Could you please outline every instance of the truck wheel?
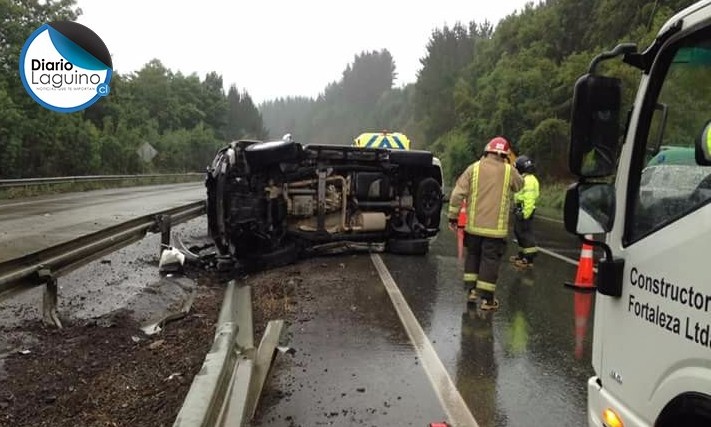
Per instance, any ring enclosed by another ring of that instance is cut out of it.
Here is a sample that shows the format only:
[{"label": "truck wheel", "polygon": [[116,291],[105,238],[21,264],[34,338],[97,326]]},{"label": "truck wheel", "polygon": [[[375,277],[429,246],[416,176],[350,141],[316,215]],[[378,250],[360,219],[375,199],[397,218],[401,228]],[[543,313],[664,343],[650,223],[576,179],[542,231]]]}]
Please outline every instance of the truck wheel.
[{"label": "truck wheel", "polygon": [[250,168],[258,168],[280,163],[293,161],[298,158],[299,150],[300,146],[296,142],[280,141],[273,141],[261,143],[253,144],[246,147],[244,152],[246,160]]},{"label": "truck wheel", "polygon": [[440,216],[442,207],[442,193],[440,185],[436,180],[430,177],[420,181],[417,187],[414,200],[414,206],[419,221],[428,228],[433,228],[439,225]]},{"label": "truck wheel", "polygon": [[686,426],[709,426],[711,422],[711,398],[703,394],[691,392],[687,392],[676,397],[664,408],[654,425],[661,427]]},{"label": "truck wheel", "polygon": [[428,253],[429,249],[429,239],[389,239],[386,244],[386,251],[391,253],[405,255],[424,255]]}]

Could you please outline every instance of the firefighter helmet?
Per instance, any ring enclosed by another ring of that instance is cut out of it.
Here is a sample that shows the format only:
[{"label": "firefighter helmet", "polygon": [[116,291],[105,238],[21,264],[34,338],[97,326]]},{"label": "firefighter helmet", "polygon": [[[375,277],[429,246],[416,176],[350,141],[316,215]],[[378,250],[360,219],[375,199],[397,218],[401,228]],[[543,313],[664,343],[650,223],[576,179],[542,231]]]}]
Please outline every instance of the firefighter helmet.
[{"label": "firefighter helmet", "polygon": [[497,136],[490,141],[486,146],[484,151],[487,153],[495,153],[504,156],[508,156],[510,153],[510,145],[508,141],[504,138],[500,136]]},{"label": "firefighter helmet", "polygon": [[535,170],[535,166],[532,160],[528,156],[522,155],[516,159],[515,166],[519,173],[533,173]]}]

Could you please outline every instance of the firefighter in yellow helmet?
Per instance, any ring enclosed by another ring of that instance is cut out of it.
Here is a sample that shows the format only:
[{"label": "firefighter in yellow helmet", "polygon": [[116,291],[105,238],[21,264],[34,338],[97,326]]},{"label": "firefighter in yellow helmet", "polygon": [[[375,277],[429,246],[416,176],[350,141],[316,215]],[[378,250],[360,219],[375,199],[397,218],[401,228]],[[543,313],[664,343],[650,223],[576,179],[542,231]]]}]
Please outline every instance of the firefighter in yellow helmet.
[{"label": "firefighter in yellow helmet", "polygon": [[479,308],[483,310],[492,310],[498,308],[499,302],[494,297],[501,262],[506,246],[506,238],[508,233],[509,213],[512,194],[519,191],[523,184],[523,179],[516,169],[508,162],[511,153],[510,144],[505,138],[499,136],[494,138],[486,145],[484,156],[466,169],[458,179],[450,197],[448,217],[450,229],[456,230],[458,214],[462,201],[467,200],[467,223],[465,227],[464,244],[467,248],[464,273],[464,280],[469,290],[468,300],[474,304],[481,297]]}]

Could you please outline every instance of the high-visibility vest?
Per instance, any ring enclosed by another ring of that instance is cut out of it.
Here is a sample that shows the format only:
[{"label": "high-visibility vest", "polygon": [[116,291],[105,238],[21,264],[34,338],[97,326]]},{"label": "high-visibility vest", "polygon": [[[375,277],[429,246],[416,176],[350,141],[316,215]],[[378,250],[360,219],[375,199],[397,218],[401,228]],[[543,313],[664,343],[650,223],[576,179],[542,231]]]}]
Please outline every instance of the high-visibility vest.
[{"label": "high-visibility vest", "polygon": [[487,207],[492,209],[490,213],[491,218],[476,218],[475,213],[480,208],[476,204],[481,202],[478,198],[479,185],[479,173],[482,162],[489,161],[485,158],[477,162],[473,165],[470,189],[467,224],[465,230],[467,233],[489,237],[498,238],[505,238],[508,232],[509,207],[511,199],[510,188],[510,181],[513,170],[513,166],[507,163],[503,163],[503,175],[499,183],[500,187],[491,192],[486,200],[487,202],[498,201],[498,205]]},{"label": "high-visibility vest", "polygon": [[364,148],[377,148],[400,149],[408,150],[410,147],[410,139],[405,135],[398,132],[380,132],[378,133],[373,132],[369,133],[364,133],[355,138],[353,146]]},{"label": "high-visibility vest", "polygon": [[535,176],[531,174],[524,174],[523,177],[524,183],[522,189],[518,192],[514,194],[514,201],[518,204],[520,204],[523,210],[523,217],[528,219],[536,208],[536,202],[539,196],[540,190],[539,182]]}]

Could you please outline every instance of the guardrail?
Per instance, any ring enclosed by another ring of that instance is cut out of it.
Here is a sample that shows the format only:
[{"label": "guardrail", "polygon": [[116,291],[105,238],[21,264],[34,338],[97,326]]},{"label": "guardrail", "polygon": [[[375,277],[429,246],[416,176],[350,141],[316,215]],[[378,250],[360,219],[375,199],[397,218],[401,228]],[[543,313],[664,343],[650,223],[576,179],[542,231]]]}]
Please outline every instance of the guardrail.
[{"label": "guardrail", "polygon": [[205,359],[199,374],[194,377],[191,386],[172,427],[240,427],[246,425],[254,416],[262,390],[276,355],[278,343],[284,326],[284,320],[273,320],[268,323],[258,348],[254,347],[251,289],[249,286],[239,286],[233,281],[229,281],[217,323],[213,344]]},{"label": "guardrail", "polygon": [[147,215],[95,232],[55,246],[0,263],[0,301],[19,292],[42,285],[46,285],[43,301],[43,317],[46,322],[62,327],[56,314],[57,293],[56,282],[58,277],[141,239],[149,232],[162,232],[162,242],[168,244],[171,226],[205,214],[205,201],[199,201]]},{"label": "guardrail", "polygon": [[[206,356],[199,374],[194,377],[190,389],[174,422],[174,427],[237,427],[245,425],[253,418],[266,380],[277,353],[277,348],[284,325],[282,320],[269,321],[258,347],[254,346],[251,290],[249,286],[238,286],[235,281],[229,281],[216,327],[213,345]],[[149,232],[161,232],[163,243],[170,237],[170,226],[204,215],[206,206],[204,200],[143,216],[25,256],[0,263],[0,302],[11,295],[42,285],[46,286],[43,301],[43,318],[45,322],[61,327],[56,311],[57,301],[57,278],[108,254],[143,238]]]},{"label": "guardrail", "polygon": [[60,184],[84,182],[111,181],[130,179],[153,178],[172,177],[205,176],[205,173],[196,173],[168,174],[152,174],[130,175],[104,175],[82,176],[57,177],[37,178],[5,179],[0,179],[0,188],[26,187],[27,186],[55,184]]}]

